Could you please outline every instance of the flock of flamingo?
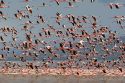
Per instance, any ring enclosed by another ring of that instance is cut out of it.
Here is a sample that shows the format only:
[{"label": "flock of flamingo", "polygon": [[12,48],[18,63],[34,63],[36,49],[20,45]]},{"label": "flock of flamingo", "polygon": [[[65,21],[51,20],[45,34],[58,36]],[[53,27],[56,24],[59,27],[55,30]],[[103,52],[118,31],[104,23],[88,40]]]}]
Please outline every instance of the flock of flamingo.
[{"label": "flock of flamingo", "polygon": [[[0,28],[1,35],[0,36],[0,49],[1,51],[0,56],[0,60],[4,62],[1,67],[0,72],[1,73],[10,73],[14,72],[19,73],[27,73],[25,74],[33,73],[33,71],[37,72],[37,74],[51,74],[55,75],[59,74],[70,75],[72,74],[77,75],[93,75],[103,73],[107,75],[120,75],[125,76],[125,42],[117,36],[117,31],[112,31],[109,26],[105,26],[98,23],[99,17],[94,15],[90,16],[80,15],[82,16],[77,16],[71,13],[65,15],[59,12],[55,12],[55,15],[48,19],[44,16],[43,15],[38,13],[35,17],[34,13],[36,13],[41,8],[47,7],[51,6],[45,1],[47,0],[39,2],[43,4],[41,6],[37,5],[33,6],[29,3],[33,0],[23,0],[19,3],[24,3],[25,7],[20,10],[17,6],[16,11],[18,12],[14,12],[13,16],[9,16],[5,14],[7,13],[2,10],[7,9],[11,8],[11,6],[7,1],[1,0],[0,5],[0,9],[1,7],[0,14],[1,20],[7,21],[7,20],[11,18],[18,21],[19,26],[23,26],[20,29],[14,26],[12,27],[5,26]],[[67,5],[67,9],[74,8],[74,4],[77,3],[84,3],[85,0],[49,0],[49,2],[58,7],[64,3],[68,4]],[[113,16],[113,18],[114,22],[118,25],[120,29],[124,30],[124,28],[125,16],[119,16]],[[125,4],[117,3],[109,3],[107,8],[111,10],[114,9],[119,9],[122,7],[124,8]],[[21,61],[18,63],[11,61],[7,61],[8,57],[12,58],[17,61]],[[95,0],[90,0],[90,3],[94,3],[97,1]],[[53,21],[53,24],[49,23],[50,20]],[[33,32],[38,28],[39,28],[39,31]],[[35,19],[29,19],[33,17],[37,18]],[[37,62],[37,60],[39,64],[35,64],[34,62]],[[90,32],[85,29],[89,28]],[[37,25],[40,27],[35,27],[33,27]],[[35,6],[37,9],[34,10]]]}]

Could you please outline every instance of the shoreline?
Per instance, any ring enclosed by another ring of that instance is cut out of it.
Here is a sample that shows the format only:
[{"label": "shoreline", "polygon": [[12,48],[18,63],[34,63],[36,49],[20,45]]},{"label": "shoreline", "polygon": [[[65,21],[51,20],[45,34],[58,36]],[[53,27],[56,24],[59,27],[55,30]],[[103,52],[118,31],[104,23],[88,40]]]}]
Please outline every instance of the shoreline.
[{"label": "shoreline", "polygon": [[73,69],[69,68],[64,69],[66,70],[59,68],[50,68],[46,69],[48,68],[36,69],[25,69],[27,68],[21,69],[10,69],[10,68],[6,70],[4,69],[0,69],[0,74],[7,75],[27,75],[25,76],[30,75],[38,75],[36,76],[45,75],[51,75],[55,76],[59,75],[66,76],[72,76],[72,75],[80,77],[95,76],[101,75],[104,76],[108,76],[113,77],[120,76],[125,77],[125,70],[124,68],[122,72],[121,72],[117,69],[106,69],[106,73],[103,72],[103,69],[83,69],[71,68]]}]

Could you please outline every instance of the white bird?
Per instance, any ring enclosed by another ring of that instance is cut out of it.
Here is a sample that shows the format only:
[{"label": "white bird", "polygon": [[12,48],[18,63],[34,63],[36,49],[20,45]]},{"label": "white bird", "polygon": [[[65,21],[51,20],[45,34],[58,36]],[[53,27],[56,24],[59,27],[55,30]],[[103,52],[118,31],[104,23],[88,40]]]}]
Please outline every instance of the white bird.
[{"label": "white bird", "polygon": [[27,11],[32,14],[32,8],[28,5],[27,4],[26,9]]}]

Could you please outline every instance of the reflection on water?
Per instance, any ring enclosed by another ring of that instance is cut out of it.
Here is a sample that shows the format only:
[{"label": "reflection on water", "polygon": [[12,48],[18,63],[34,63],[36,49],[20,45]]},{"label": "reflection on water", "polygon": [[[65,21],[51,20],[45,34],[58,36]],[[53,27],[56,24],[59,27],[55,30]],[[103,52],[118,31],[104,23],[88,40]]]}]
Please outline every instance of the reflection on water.
[{"label": "reflection on water", "polygon": [[7,75],[5,76],[0,76],[0,83],[124,83],[125,81],[125,80],[122,76],[121,78],[119,77],[120,78],[116,77],[105,77],[103,76],[98,79],[98,76],[94,77],[90,78],[92,77],[86,77],[88,78],[82,77],[78,77],[80,78],[73,76],[65,76],[67,77],[61,76],[38,76],[40,77],[34,76],[11,76]]},{"label": "reflection on water", "polygon": [[109,3],[118,2],[125,1],[123,0],[97,0],[100,2],[105,3]]},{"label": "reflection on water", "polygon": [[119,0],[97,0],[100,2],[104,3],[108,3],[117,1]]}]

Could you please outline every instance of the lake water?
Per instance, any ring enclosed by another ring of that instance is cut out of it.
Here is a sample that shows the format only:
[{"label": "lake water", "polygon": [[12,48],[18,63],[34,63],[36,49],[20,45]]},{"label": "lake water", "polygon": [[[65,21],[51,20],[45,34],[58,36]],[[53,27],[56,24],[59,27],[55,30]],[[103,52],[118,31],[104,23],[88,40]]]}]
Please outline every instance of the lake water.
[{"label": "lake water", "polygon": [[[92,4],[90,0],[80,0],[77,1],[81,1],[73,4],[74,7],[73,8],[69,8],[68,5],[68,3],[60,3],[59,7],[54,0],[30,0],[30,2],[26,3],[22,2],[25,0],[4,0],[9,6],[9,8],[4,8],[0,9],[7,17],[7,18],[6,22],[4,19],[0,19],[0,26],[1,28],[7,26],[11,27],[15,27],[18,33],[19,34],[15,36],[17,37],[16,44],[18,45],[24,41],[26,41],[25,34],[30,32],[22,30],[23,27],[25,22],[29,20],[31,20],[34,24],[32,27],[31,32],[38,35],[39,32],[41,32],[41,29],[44,28],[46,29],[48,27],[47,24],[53,25],[56,30],[60,30],[65,31],[63,28],[56,23],[54,17],[55,17],[57,12],[61,13],[64,16],[68,14],[72,14],[76,16],[85,16],[89,17],[93,16],[97,17],[97,21],[99,25],[106,26],[108,26],[111,31],[117,31],[117,35],[124,43],[125,41],[125,28],[121,29],[119,25],[118,25],[113,17],[116,16],[125,16],[125,7],[121,7],[118,9],[115,8],[111,9],[108,7],[109,3],[116,3],[125,4],[125,0],[96,0]],[[122,77],[114,77],[114,78],[102,76],[92,77],[84,78],[86,77],[80,77],[80,78],[72,76],[39,76],[41,77],[33,76],[24,76],[4,75],[0,75],[0,83],[125,83],[125,79]],[[25,8],[28,4],[33,10],[33,14],[31,15],[30,13],[30,17],[29,19],[25,18],[27,19],[18,20],[20,19],[15,19],[14,14],[17,13],[17,10],[25,10]],[[6,60],[9,61],[19,61],[20,65],[22,62],[18,59],[13,58],[13,56],[12,52],[15,51],[15,52],[17,55],[17,56],[22,54],[23,53],[22,50],[18,50],[12,47],[9,52],[0,50],[0,54],[2,54],[6,55]],[[58,42],[58,43],[63,41],[58,38],[55,35],[49,38],[41,38],[40,40],[49,43],[46,45],[50,45],[56,48],[56,47],[60,46],[51,42],[54,40]],[[47,23],[39,25],[40,24],[36,24],[37,18],[38,15],[42,15]],[[13,42],[11,36],[13,35],[9,33],[7,33],[7,36],[4,36],[4,40],[7,41],[7,45],[9,45]],[[66,59],[67,59],[67,57],[68,53],[64,55],[61,51],[55,51],[58,53],[63,57],[61,59],[55,58],[53,59],[56,61],[62,61]],[[92,28],[89,27],[91,26],[90,24],[86,24],[84,29],[89,33],[92,33]],[[47,55],[41,54],[39,54],[38,59],[39,60],[43,60],[44,57],[45,59],[51,54],[47,53]],[[71,24],[67,23],[67,20],[62,20],[61,23],[66,25],[67,26],[71,27]],[[113,59],[117,60],[118,58],[118,56],[112,56],[108,58],[107,59],[107,60],[111,60]],[[79,40],[80,39],[76,39],[75,41],[72,41],[72,39],[65,38],[66,41],[78,42]],[[43,3],[44,2],[48,5],[45,7],[40,7]],[[32,57],[28,57],[27,60],[32,61]],[[0,48],[3,48],[3,44],[1,42],[0,44]],[[32,35],[32,39],[34,40],[38,38],[37,37],[33,37]],[[1,59],[0,66],[4,64],[3,63]],[[40,48],[45,47],[40,45],[40,46],[37,47]],[[123,22],[122,25],[125,26],[125,22]],[[2,33],[0,33],[1,36],[5,35]],[[100,47],[96,50],[99,51]],[[87,46],[89,47],[88,43]],[[44,35],[44,33],[41,34]],[[85,49],[84,49],[84,50],[88,51]],[[33,52],[33,50],[30,51]],[[25,65],[25,64],[21,64],[23,65]],[[98,58],[100,57],[95,57]]]},{"label": "lake water", "polygon": [[[125,28],[121,29],[119,25],[115,22],[114,16],[124,16],[125,14],[123,11],[125,11],[125,7],[121,7],[118,9],[115,8],[111,9],[108,7],[109,3],[116,3],[125,4],[125,1],[123,0],[95,0],[94,4],[93,2],[92,4],[90,0],[83,0],[83,3],[82,0],[78,0],[78,2],[74,3],[73,4],[74,7],[73,8],[69,8],[67,3],[65,2],[60,3],[59,7],[53,0],[39,0],[33,1],[35,0],[30,0],[30,2],[26,3],[23,2],[23,0],[16,0],[18,1],[8,0],[10,1],[5,0],[5,1],[9,7],[10,8],[4,8],[0,10],[4,12],[7,17],[7,20],[1,19],[0,26],[1,24],[1,27],[9,26],[10,27],[15,27],[18,33],[19,34],[15,36],[17,37],[16,44],[17,45],[21,44],[24,41],[26,41],[25,34],[30,32],[22,30],[23,27],[25,22],[29,20],[33,23],[32,27],[33,27],[30,31],[34,34],[38,35],[39,32],[41,32],[41,28],[45,28],[45,30],[48,26],[46,25],[49,24],[53,26],[57,30],[65,31],[63,27],[62,29],[60,24],[60,27],[55,21],[54,17],[55,17],[57,12],[61,13],[64,16],[68,14],[72,14],[77,17],[78,16],[86,16],[90,18],[92,17],[90,16],[95,16],[97,19],[97,23],[102,26],[108,26],[108,28],[112,31],[117,31],[117,36],[122,38],[122,40],[124,40],[125,32],[124,34]],[[27,5],[31,6],[33,10],[33,14],[31,16],[29,13],[30,17],[31,18],[21,19],[21,20],[14,18],[14,14],[17,13],[17,10],[25,10],[25,8]],[[0,54],[2,54],[6,55],[6,60],[9,61],[19,61],[19,59],[17,59],[13,58],[13,56],[12,52],[15,51],[17,55],[21,55],[23,52],[12,47],[11,47],[9,52],[0,50]],[[58,43],[62,42],[62,40],[54,35],[51,36],[53,37],[47,38],[38,38],[42,41],[48,42],[46,46],[49,45],[56,49],[59,45],[52,42],[54,39]],[[36,24],[37,18],[38,15],[42,15],[47,23],[43,24]],[[11,42],[12,43],[13,42],[11,36],[13,35],[9,33],[8,32],[6,37],[4,37],[5,42],[6,40],[9,47]],[[88,33],[92,33],[93,32],[92,28],[89,27],[91,26],[89,23],[84,25],[85,26],[84,31],[85,29]],[[60,59],[65,60],[67,57],[68,53],[66,54],[64,54],[60,51],[55,51],[55,52],[60,54],[63,57]],[[66,21],[68,20],[62,20],[61,22],[62,26],[64,24],[69,27],[71,27],[71,24]],[[38,55],[43,55],[38,58],[40,60],[41,60],[48,57],[49,53],[46,54],[48,55],[40,54]],[[77,39],[74,41],[72,41],[72,38],[66,38],[65,36],[65,41],[79,42],[81,40]],[[36,47],[37,49],[44,48],[44,46],[40,45],[37,47]],[[45,7],[41,7],[43,3],[44,2],[45,2],[47,6]],[[32,37],[33,42],[38,37],[34,37],[32,35]],[[0,47],[3,48],[3,44],[0,43]],[[32,60],[30,56],[27,60]],[[54,58],[54,60],[59,60],[58,58]],[[123,26],[125,26],[125,23],[122,23]],[[79,31],[79,29],[77,33],[81,33]],[[0,33],[1,35],[5,35],[2,33]],[[32,53],[35,50],[31,50]],[[118,57],[114,57],[115,60]],[[44,35],[43,31],[41,34]],[[54,34],[56,33],[51,33]],[[101,48],[96,48],[99,49]],[[83,50],[82,48],[81,50]],[[97,51],[99,51],[98,49]]]},{"label": "lake water", "polygon": [[125,78],[123,77],[107,77],[103,76],[89,77],[83,77],[69,76],[38,76],[40,77],[34,76],[24,76],[14,75],[16,76],[12,75],[7,75],[1,76],[0,74],[0,83],[123,83],[125,82]]}]

